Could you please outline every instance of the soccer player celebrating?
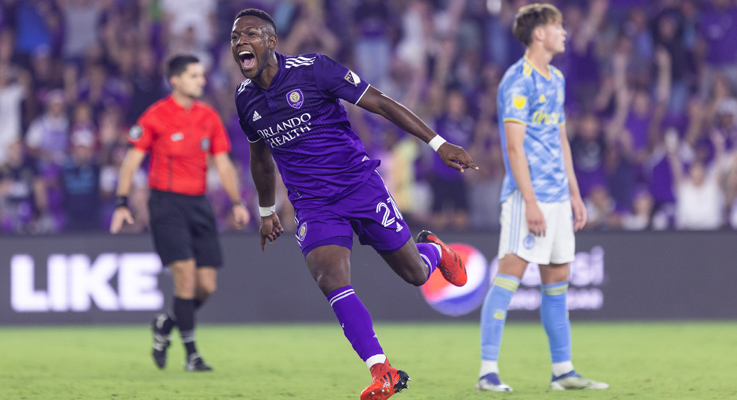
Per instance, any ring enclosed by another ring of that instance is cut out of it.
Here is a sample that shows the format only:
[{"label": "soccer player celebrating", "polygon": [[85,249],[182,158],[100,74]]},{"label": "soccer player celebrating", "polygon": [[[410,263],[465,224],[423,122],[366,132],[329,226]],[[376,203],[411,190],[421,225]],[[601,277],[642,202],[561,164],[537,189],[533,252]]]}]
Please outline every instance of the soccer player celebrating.
[{"label": "soccer player celebrating", "polygon": [[467,168],[477,169],[470,156],[461,148],[446,142],[411,112],[362,80],[353,72],[322,54],[287,56],[276,52],[277,39],[275,22],[267,13],[257,9],[246,9],[236,15],[231,36],[232,54],[246,79],[238,86],[235,99],[242,127],[250,142],[252,175],[258,192],[262,221],[260,229],[262,251],[267,239],[272,243],[284,231],[275,212],[275,160],[295,210],[295,218],[298,225],[297,238],[309,270],[335,313],[346,337],[370,370],[373,382],[361,394],[361,400],[385,399],[407,387],[408,375],[390,365],[374,333],[371,318],[350,284],[350,260],[353,232],[357,233],[361,244],[372,246],[398,275],[412,285],[423,285],[437,266],[449,282],[460,287],[467,281],[465,267],[456,253],[429,231],[421,232],[415,245],[407,226],[376,169],[380,161],[370,159],[357,135],[352,131],[340,98],[380,115],[429,144],[449,166],[462,172]]},{"label": "soccer player celebrating", "polygon": [[213,211],[205,196],[207,165],[207,156],[211,155],[224,189],[231,199],[234,220],[240,226],[247,224],[250,217],[240,198],[236,173],[228,155],[230,144],[219,116],[214,109],[196,100],[202,95],[205,83],[204,68],[195,56],[181,55],[171,59],[168,64],[168,75],[172,90],[171,95],[149,107],[130,131],[128,140],[132,146],[128,151],[121,167],[117,190],[116,208],[110,226],[111,233],[118,233],[125,222],[132,223],[133,219],[126,202],[133,176],[140,166],[147,152],[151,153],[151,167],[149,173],[149,185],[151,192],[149,201],[150,225],[156,250],[163,264],[169,267],[174,281],[173,312],[156,316],[152,325],[154,340],[152,355],[157,366],[162,369],[165,365],[170,331],[177,325],[187,353],[185,367],[186,371],[208,371],[212,369],[197,352],[195,345],[195,313],[216,289],[217,268],[223,263]]},{"label": "soccer player celebrating", "polygon": [[499,126],[506,170],[501,197],[502,205],[498,273],[482,307],[481,320],[481,351],[482,365],[476,389],[495,391],[512,391],[511,387],[500,381],[497,363],[507,309],[529,262],[539,263],[542,285],[541,319],[549,339],[553,373],[550,388],[554,390],[579,389],[604,389],[609,385],[584,378],[575,372],[571,359],[571,337],[566,298],[569,275],[569,263],[574,260],[575,243],[574,232],[586,224],[586,212],[573,170],[570,148],[566,134],[563,105],[565,80],[561,72],[549,64],[553,56],[564,51],[566,35],[559,10],[552,5],[534,4],[520,8],[513,26],[514,36],[526,46],[526,55],[506,71],[498,90]]}]

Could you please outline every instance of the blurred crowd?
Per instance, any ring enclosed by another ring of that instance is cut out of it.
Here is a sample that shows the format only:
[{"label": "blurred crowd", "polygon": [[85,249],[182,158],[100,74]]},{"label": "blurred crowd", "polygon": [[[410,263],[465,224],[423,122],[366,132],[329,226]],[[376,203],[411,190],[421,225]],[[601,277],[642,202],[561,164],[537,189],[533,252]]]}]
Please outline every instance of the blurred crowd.
[{"label": "blurred crowd", "polygon": [[[360,135],[371,157],[382,159],[381,174],[408,222],[441,230],[498,229],[501,183],[504,173],[497,118],[496,91],[504,70],[522,56],[524,49],[512,36],[511,27],[516,10],[530,0],[271,0],[241,1],[211,0],[0,0],[0,231],[10,235],[105,230],[112,213],[119,167],[127,147],[126,134],[144,110],[169,92],[162,67],[173,54],[189,53],[198,56],[208,70],[205,100],[219,111],[233,144],[231,156],[239,171],[243,195],[255,215],[257,203],[248,168],[248,143],[239,126],[233,98],[236,87],[243,78],[230,54],[229,35],[234,16],[241,8],[256,7],[269,11],[276,21],[279,38],[278,51],[285,54],[321,52],[350,67],[365,80],[414,111],[443,137],[468,149],[481,170],[461,175],[443,164],[431,149],[381,118],[346,104],[353,128]],[[552,61],[566,76],[566,112],[575,170],[589,214],[588,230],[737,229],[737,0],[564,0],[552,2],[561,9],[568,34],[566,52]],[[136,223],[125,228],[131,232],[148,229],[146,172],[143,168],[136,176],[130,200]],[[222,230],[231,229],[229,201],[213,172],[208,178],[208,193]],[[292,229],[291,207],[281,186],[276,204],[286,228]],[[249,230],[257,230],[258,218],[254,218]]]}]

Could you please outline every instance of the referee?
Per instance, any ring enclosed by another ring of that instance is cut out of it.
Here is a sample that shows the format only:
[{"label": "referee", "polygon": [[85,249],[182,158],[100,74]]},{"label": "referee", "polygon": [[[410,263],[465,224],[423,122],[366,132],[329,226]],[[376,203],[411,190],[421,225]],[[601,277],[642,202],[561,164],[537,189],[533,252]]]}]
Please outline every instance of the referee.
[{"label": "referee", "polygon": [[151,190],[149,202],[150,222],[154,245],[163,265],[169,266],[174,282],[173,312],[157,315],[152,324],[154,339],[152,355],[158,368],[165,367],[170,331],[177,325],[187,354],[184,368],[188,371],[208,371],[212,369],[195,350],[194,313],[216,289],[217,270],[222,264],[222,257],[213,210],[204,195],[206,187],[207,156],[211,155],[223,186],[230,198],[235,222],[240,227],[245,227],[250,217],[240,198],[235,170],[228,156],[230,144],[221,120],[215,110],[196,99],[202,95],[205,82],[204,69],[195,56],[179,55],[169,60],[167,75],[172,88],[171,95],[157,102],[147,109],[130,131],[128,140],[132,146],[128,151],[121,167],[117,190],[116,208],[113,215],[110,229],[111,233],[119,233],[124,223],[134,222],[127,202],[133,176],[140,166],[147,152],[150,152],[149,186]]}]

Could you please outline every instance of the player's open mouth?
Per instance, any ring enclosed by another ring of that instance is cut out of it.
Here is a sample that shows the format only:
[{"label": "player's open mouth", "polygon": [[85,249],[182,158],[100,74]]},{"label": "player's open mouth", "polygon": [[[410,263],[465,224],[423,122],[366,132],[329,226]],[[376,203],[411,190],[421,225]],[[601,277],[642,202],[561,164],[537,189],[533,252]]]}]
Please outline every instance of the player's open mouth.
[{"label": "player's open mouth", "polygon": [[242,51],[238,54],[241,64],[242,68],[245,70],[249,69],[253,67],[255,63],[255,55],[254,55],[249,51]]}]

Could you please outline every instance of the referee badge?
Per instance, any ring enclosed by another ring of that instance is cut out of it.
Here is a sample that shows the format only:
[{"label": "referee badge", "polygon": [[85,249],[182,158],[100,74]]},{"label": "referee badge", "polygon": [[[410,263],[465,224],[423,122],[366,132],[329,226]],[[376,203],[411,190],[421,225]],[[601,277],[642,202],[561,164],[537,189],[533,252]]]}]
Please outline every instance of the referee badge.
[{"label": "referee badge", "polygon": [[200,141],[200,149],[203,151],[208,151],[210,148],[210,139],[206,137],[203,137]]},{"label": "referee badge", "polygon": [[140,139],[142,135],[143,132],[141,126],[137,125],[134,125],[130,128],[129,133],[129,139],[132,141],[136,141]]}]

